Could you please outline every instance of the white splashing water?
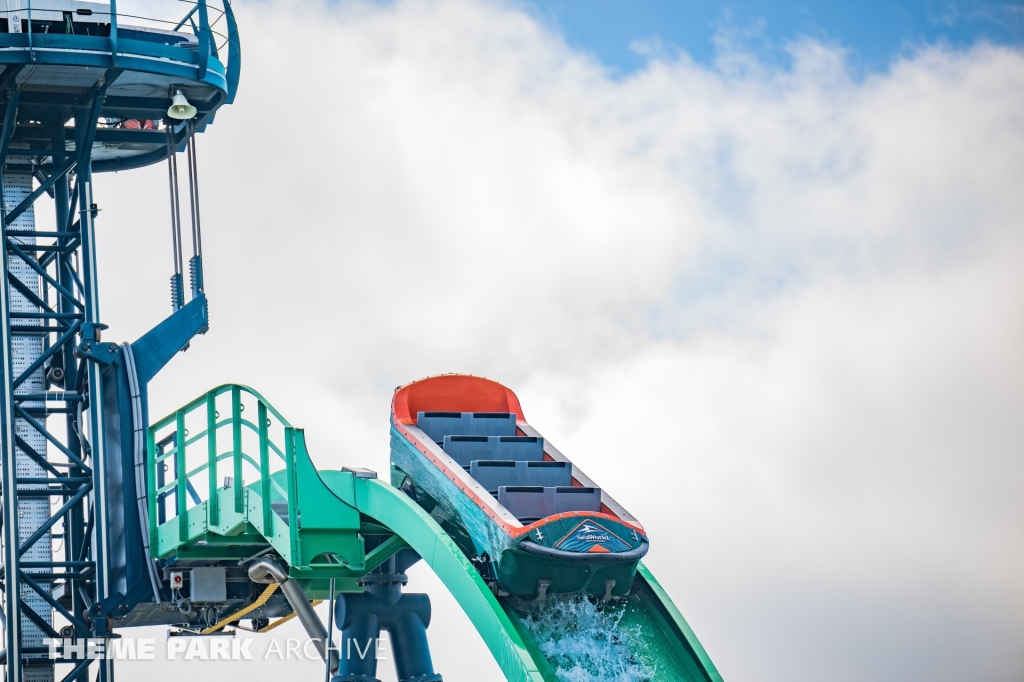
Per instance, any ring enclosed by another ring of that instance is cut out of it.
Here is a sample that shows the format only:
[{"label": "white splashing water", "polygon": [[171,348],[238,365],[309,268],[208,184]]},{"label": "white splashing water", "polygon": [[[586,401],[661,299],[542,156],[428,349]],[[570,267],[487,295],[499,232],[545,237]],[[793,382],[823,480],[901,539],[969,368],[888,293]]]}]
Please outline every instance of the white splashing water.
[{"label": "white splashing water", "polygon": [[637,655],[646,649],[640,627],[625,627],[620,624],[623,614],[623,607],[600,604],[579,596],[551,596],[546,601],[522,602],[516,599],[513,603],[516,610],[523,615],[522,622],[533,636],[542,652],[556,668],[556,674],[560,682],[651,682],[656,672]]}]

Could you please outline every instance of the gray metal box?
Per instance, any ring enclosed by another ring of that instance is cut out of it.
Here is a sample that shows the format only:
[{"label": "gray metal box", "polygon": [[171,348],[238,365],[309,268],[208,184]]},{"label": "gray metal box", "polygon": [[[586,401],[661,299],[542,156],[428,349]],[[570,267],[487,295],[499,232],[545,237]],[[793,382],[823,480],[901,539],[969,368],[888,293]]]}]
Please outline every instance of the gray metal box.
[{"label": "gray metal box", "polygon": [[191,569],[191,598],[193,602],[221,602],[226,601],[226,567],[198,567]]}]

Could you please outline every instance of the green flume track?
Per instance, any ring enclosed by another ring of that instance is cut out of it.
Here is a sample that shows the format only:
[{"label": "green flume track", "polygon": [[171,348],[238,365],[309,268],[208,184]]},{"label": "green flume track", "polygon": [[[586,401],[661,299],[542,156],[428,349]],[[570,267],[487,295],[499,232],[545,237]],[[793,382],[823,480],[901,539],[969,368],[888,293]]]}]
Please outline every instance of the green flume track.
[{"label": "green flume track", "polygon": [[[412,547],[440,579],[465,612],[510,682],[559,681],[559,666],[544,652],[552,646],[539,639],[526,612],[511,600],[496,597],[470,561],[438,523],[402,491],[359,470],[316,470],[308,456],[302,430],[293,427],[253,389],[229,384],[214,389],[150,427],[148,468],[151,547],[155,558],[221,561],[245,558],[270,547],[283,558],[310,598],[325,598],[328,578],[336,578],[340,591],[361,592],[355,581],[404,547]],[[631,645],[629,654],[653,672],[650,680],[721,682],[721,677],[678,610],[645,566],[640,565],[633,593],[624,602],[612,605],[622,629],[639,634],[644,642]],[[369,552],[364,552],[364,536],[391,536]]]}]

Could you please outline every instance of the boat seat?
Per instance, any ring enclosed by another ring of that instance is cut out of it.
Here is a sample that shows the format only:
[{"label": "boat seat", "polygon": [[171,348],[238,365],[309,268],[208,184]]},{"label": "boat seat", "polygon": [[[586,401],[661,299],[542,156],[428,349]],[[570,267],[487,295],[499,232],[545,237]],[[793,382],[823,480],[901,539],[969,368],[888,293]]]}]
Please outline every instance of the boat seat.
[{"label": "boat seat", "polygon": [[523,523],[530,523],[557,514],[575,511],[601,512],[601,490],[597,488],[576,487],[502,486],[498,488],[498,502]]},{"label": "boat seat", "polygon": [[572,466],[567,462],[543,461],[485,461],[475,460],[470,462],[470,475],[483,487],[495,495],[501,486],[533,486],[548,487],[571,486],[572,480]]},{"label": "boat seat", "polygon": [[473,461],[503,460],[540,462],[544,460],[543,448],[544,438],[521,436],[449,435],[445,435],[442,442],[442,447],[445,452],[463,467],[469,467]]},{"label": "boat seat", "polygon": [[511,413],[458,412],[417,412],[417,426],[436,442],[440,444],[446,435],[509,436],[516,436],[516,415]]}]

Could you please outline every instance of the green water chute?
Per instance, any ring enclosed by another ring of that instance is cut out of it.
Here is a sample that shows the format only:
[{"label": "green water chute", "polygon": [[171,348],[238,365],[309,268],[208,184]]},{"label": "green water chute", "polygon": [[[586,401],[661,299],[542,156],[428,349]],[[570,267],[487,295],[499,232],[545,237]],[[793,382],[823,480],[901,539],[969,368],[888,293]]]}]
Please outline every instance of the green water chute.
[{"label": "green water chute", "polygon": [[[223,561],[272,550],[287,563],[289,574],[301,582],[308,598],[325,599],[328,578],[335,578],[339,591],[361,592],[356,580],[405,547],[413,548],[447,588],[473,624],[507,679],[513,682],[558,682],[557,663],[552,663],[523,612],[510,599],[496,597],[468,557],[432,517],[401,490],[359,469],[316,470],[309,458],[302,430],[291,426],[262,396],[245,386],[220,386],[149,427],[148,456],[150,533],[153,556],[173,561],[177,559]],[[609,608],[620,609],[622,626],[643,634],[643,643],[630,651],[659,682],[723,682],[717,670],[684,618],[646,566],[640,563],[632,592]],[[365,553],[363,535],[389,533],[392,537]]]}]

